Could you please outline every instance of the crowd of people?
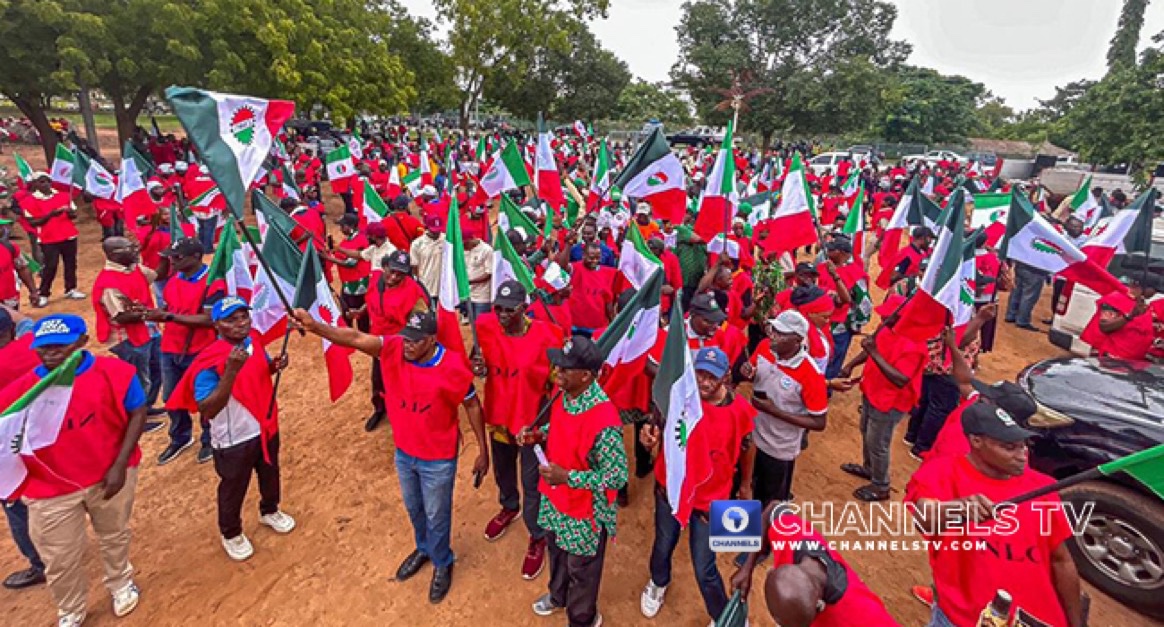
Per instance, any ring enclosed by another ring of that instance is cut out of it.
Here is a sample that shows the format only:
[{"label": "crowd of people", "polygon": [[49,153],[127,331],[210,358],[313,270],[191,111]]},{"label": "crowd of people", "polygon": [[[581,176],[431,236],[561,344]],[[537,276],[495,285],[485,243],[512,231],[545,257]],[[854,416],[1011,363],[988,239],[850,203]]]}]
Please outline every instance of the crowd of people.
[{"label": "crowd of people", "polygon": [[[847,161],[823,175],[803,171],[818,211],[819,243],[804,251],[772,248],[769,215],[747,201],[736,202],[729,229],[708,240],[694,228],[714,152],[683,150],[689,209],[681,223],[658,219],[651,203],[608,190],[589,198],[598,142],[590,137],[559,136],[552,140],[566,202],[551,208],[532,185],[490,199],[477,181],[493,153],[454,137],[425,141],[401,127],[356,142],[358,169],[388,212],[376,219],[358,193],[343,191],[344,213],[334,221],[323,200],[327,172],[320,154],[291,142],[282,168],[269,168],[257,183],[296,225],[289,235],[303,251],[316,250],[338,294],[344,324],[323,322],[302,309],[291,312],[289,325],[370,357],[370,406],[364,429],[391,428],[396,472],[416,545],[394,573],[397,580],[412,578],[431,562],[430,602],[442,602],[453,583],[452,511],[460,446],[476,446],[471,471],[478,486],[492,470],[499,510],[482,528],[485,541],[498,541],[519,518],[529,538],[523,559],[510,566],[532,581],[549,565],[548,590],[531,605],[539,617],[563,611],[571,627],[602,625],[598,599],[608,542],[616,536],[630,474],[654,477],[654,539],[641,598],[642,615],[654,619],[668,596],[674,551],[685,528],[703,605],[713,622],[724,610],[733,589],[749,594],[753,569],[770,551],[746,557],[726,582],[708,545],[710,503],[734,497],[762,502],[767,540],[810,540],[799,550],[777,550],[763,587],[767,608],[780,625],[894,625],[891,614],[842,556],[780,504],[794,500],[796,458],[828,427],[831,397],[860,393],[862,458],[839,467],[854,478],[854,500],[888,501],[895,482],[920,512],[919,525],[927,537],[963,537],[966,519],[989,527],[994,504],[1051,481],[1026,465],[1027,420],[1035,402],[1013,383],[977,381],[974,369],[993,347],[1001,291],[1010,293],[1003,320],[1026,330],[1047,275],[1001,258],[984,236],[977,242],[975,312],[969,323],[921,342],[894,329],[903,304],[918,290],[936,237],[930,226],[913,225],[902,246],[887,227],[911,181],[926,181],[927,196],[940,206],[961,186],[989,178],[971,164],[879,164]],[[218,477],[217,522],[224,552],[233,560],[247,560],[255,550],[243,530],[242,505],[253,473],[261,491],[259,522],[285,535],[297,524],[281,507],[277,375],[288,366],[287,352],[271,353],[253,328],[248,299],[209,277],[207,259],[230,224],[222,196],[194,205],[215,183],[188,146],[171,137],[150,140],[149,207],[114,207],[101,245],[105,261],[87,295],[77,283],[78,217],[74,190],[55,189],[48,173],[32,172],[0,223],[0,407],[7,407],[67,359],[78,365],[65,430],[31,462],[19,498],[5,503],[10,529],[30,567],[4,580],[11,589],[48,582],[63,627],[81,625],[87,613],[83,556],[86,518],[96,532],[115,615],[129,614],[140,598],[129,561],[131,512],[141,459],[139,435],[168,426],[169,444],[153,463],[171,464],[198,440],[197,463],[213,462]],[[1055,517],[1050,536],[1031,523],[1012,535],[986,536],[991,550],[962,552],[931,548],[932,586],[919,585],[914,594],[933,606],[932,626],[972,625],[1001,588],[1021,610],[1049,625],[1084,625],[1078,577],[1066,547],[1067,519]],[[686,473],[704,478],[692,488],[687,516],[673,515],[660,419],[651,394],[670,335],[681,333],[690,349],[703,418],[687,442]],[[664,279],[658,340],[642,358],[610,368],[599,346],[604,332],[638,292],[620,267],[628,240],[640,238],[657,259]],[[1150,276],[1127,293],[1103,297],[1090,338],[1098,353],[1137,359],[1162,346],[1164,311]],[[459,318],[470,344],[446,333],[435,299],[448,275],[447,217],[456,202],[469,292]],[[745,199],[764,193],[775,207],[792,165],[792,145],[768,152],[735,150],[732,155]],[[34,320],[21,312],[20,281],[34,310],[49,307],[58,268],[64,264],[64,297],[91,300],[94,322],[56,312]],[[912,477],[891,477],[891,441],[900,422],[920,464]],[[535,279],[534,287],[496,276],[495,252],[511,247]],[[1088,237],[1082,220],[1042,203],[1039,207],[1074,239]],[[499,218],[499,204],[511,203],[536,231]],[[37,252],[34,259],[14,242],[17,223]],[[853,210],[863,212],[868,231],[846,229]],[[611,151],[615,168],[632,157],[626,146]],[[1022,520],[1038,520],[1034,504],[1016,507]],[[421,169],[433,180],[402,184]],[[886,293],[874,307],[870,285]],[[686,318],[670,324],[674,308]]]}]

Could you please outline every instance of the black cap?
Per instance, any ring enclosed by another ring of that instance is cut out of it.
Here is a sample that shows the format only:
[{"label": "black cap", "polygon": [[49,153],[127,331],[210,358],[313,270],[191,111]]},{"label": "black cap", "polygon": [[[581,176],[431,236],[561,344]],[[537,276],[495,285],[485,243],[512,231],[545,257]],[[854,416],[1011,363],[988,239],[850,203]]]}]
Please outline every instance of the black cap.
[{"label": "black cap", "polygon": [[411,273],[411,264],[409,252],[401,250],[396,250],[383,258],[382,264],[387,270],[407,273]]},{"label": "black cap", "polygon": [[357,227],[359,223],[359,219],[357,215],[353,213],[346,213],[336,220],[336,224],[340,226],[344,226],[353,228]]},{"label": "black cap", "polygon": [[600,370],[604,362],[603,355],[591,338],[579,335],[574,335],[566,341],[561,349],[548,349],[547,354],[551,364],[559,368],[569,370],[584,370],[595,372]]},{"label": "black cap", "polygon": [[393,199],[391,206],[395,210],[399,210],[406,209],[409,205],[411,201],[406,195],[400,195]]},{"label": "black cap", "polygon": [[507,280],[500,285],[493,302],[493,305],[507,309],[514,309],[527,304],[527,292],[524,286],[519,282],[515,280]]},{"label": "black cap", "polygon": [[1024,428],[1004,409],[984,399],[979,399],[964,410],[962,416],[962,427],[965,435],[979,435],[1006,443],[1019,442],[1030,438],[1037,433]]},{"label": "black cap", "polygon": [[837,235],[825,245],[828,251],[839,251],[847,253],[853,253],[853,242],[848,236]]},{"label": "black cap", "polygon": [[936,237],[933,231],[929,227],[923,226],[917,226],[912,230],[911,234],[912,238],[927,237],[932,239]]},{"label": "black cap", "polygon": [[279,201],[279,207],[285,211],[294,209],[299,206],[299,202],[296,198],[290,197],[286,197]]},{"label": "black cap", "polygon": [[205,251],[201,243],[197,239],[191,238],[184,238],[170,242],[170,246],[163,250],[160,255],[166,257],[184,257],[196,255],[204,255]]},{"label": "black cap", "polygon": [[794,275],[806,275],[819,276],[819,271],[813,263],[809,262],[799,262],[795,267]]},{"label": "black cap", "polygon": [[972,384],[976,391],[984,397],[1003,409],[1019,422],[1025,424],[1030,417],[1037,413],[1038,407],[1034,400],[1021,386],[1009,381],[1000,381],[990,385],[982,381],[975,379]]},{"label": "black cap", "polygon": [[727,319],[727,314],[715,299],[713,294],[706,292],[696,295],[692,300],[691,305],[689,310],[691,315],[702,317],[712,324],[718,325]]},{"label": "black cap", "polygon": [[410,312],[404,328],[398,334],[410,341],[419,341],[437,334],[437,320],[435,312],[428,310]]}]

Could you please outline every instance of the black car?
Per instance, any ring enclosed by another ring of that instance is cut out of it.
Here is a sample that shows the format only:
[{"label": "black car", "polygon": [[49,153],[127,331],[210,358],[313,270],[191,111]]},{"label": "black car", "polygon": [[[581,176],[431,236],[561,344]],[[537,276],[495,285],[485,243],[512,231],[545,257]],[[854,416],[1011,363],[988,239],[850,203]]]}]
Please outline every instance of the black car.
[{"label": "black car", "polygon": [[[1031,468],[1060,479],[1164,442],[1164,366],[1147,363],[1105,359],[1064,357],[1041,361],[1025,368],[1018,376],[1018,382],[1038,401],[1039,411],[1028,424],[1040,434],[1031,441],[1029,461]],[[1117,475],[1069,487],[1059,493],[1064,501],[1074,503],[1078,512],[1087,503],[1095,504],[1084,530],[1069,545],[1082,578],[1133,609],[1158,618],[1164,618],[1164,502],[1139,482],[1127,476]]]}]

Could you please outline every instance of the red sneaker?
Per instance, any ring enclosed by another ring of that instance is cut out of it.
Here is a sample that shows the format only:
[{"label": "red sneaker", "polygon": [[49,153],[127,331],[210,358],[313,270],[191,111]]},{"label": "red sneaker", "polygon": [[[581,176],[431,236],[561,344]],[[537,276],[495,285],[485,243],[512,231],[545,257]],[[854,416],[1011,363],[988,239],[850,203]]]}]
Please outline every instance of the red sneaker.
[{"label": "red sneaker", "polygon": [[932,607],[934,602],[934,594],[931,586],[913,586],[911,589],[912,596],[928,607]]},{"label": "red sneaker", "polygon": [[536,540],[531,537],[522,566],[522,575],[523,579],[530,580],[537,578],[542,571],[545,563],[546,543],[546,539]]},{"label": "red sneaker", "polygon": [[491,542],[499,539],[504,535],[509,525],[518,517],[520,511],[502,509],[487,525],[484,534],[486,540]]}]

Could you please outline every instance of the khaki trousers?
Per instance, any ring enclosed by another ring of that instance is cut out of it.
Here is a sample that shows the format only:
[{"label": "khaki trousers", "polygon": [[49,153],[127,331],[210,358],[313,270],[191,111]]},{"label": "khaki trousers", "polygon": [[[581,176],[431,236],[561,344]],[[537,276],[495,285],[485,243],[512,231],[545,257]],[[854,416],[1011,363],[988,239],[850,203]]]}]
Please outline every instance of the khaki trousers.
[{"label": "khaki trousers", "polygon": [[45,563],[48,586],[61,615],[86,611],[88,584],[82,561],[87,541],[85,518],[87,514],[98,540],[104,572],[104,584],[111,595],[123,589],[132,582],[132,568],[128,559],[131,532],[128,525],[132,510],[138,472],[138,468],[128,468],[124,488],[110,500],[104,499],[103,488],[99,484],[62,496],[44,499],[25,499],[29,510],[30,534]]}]

